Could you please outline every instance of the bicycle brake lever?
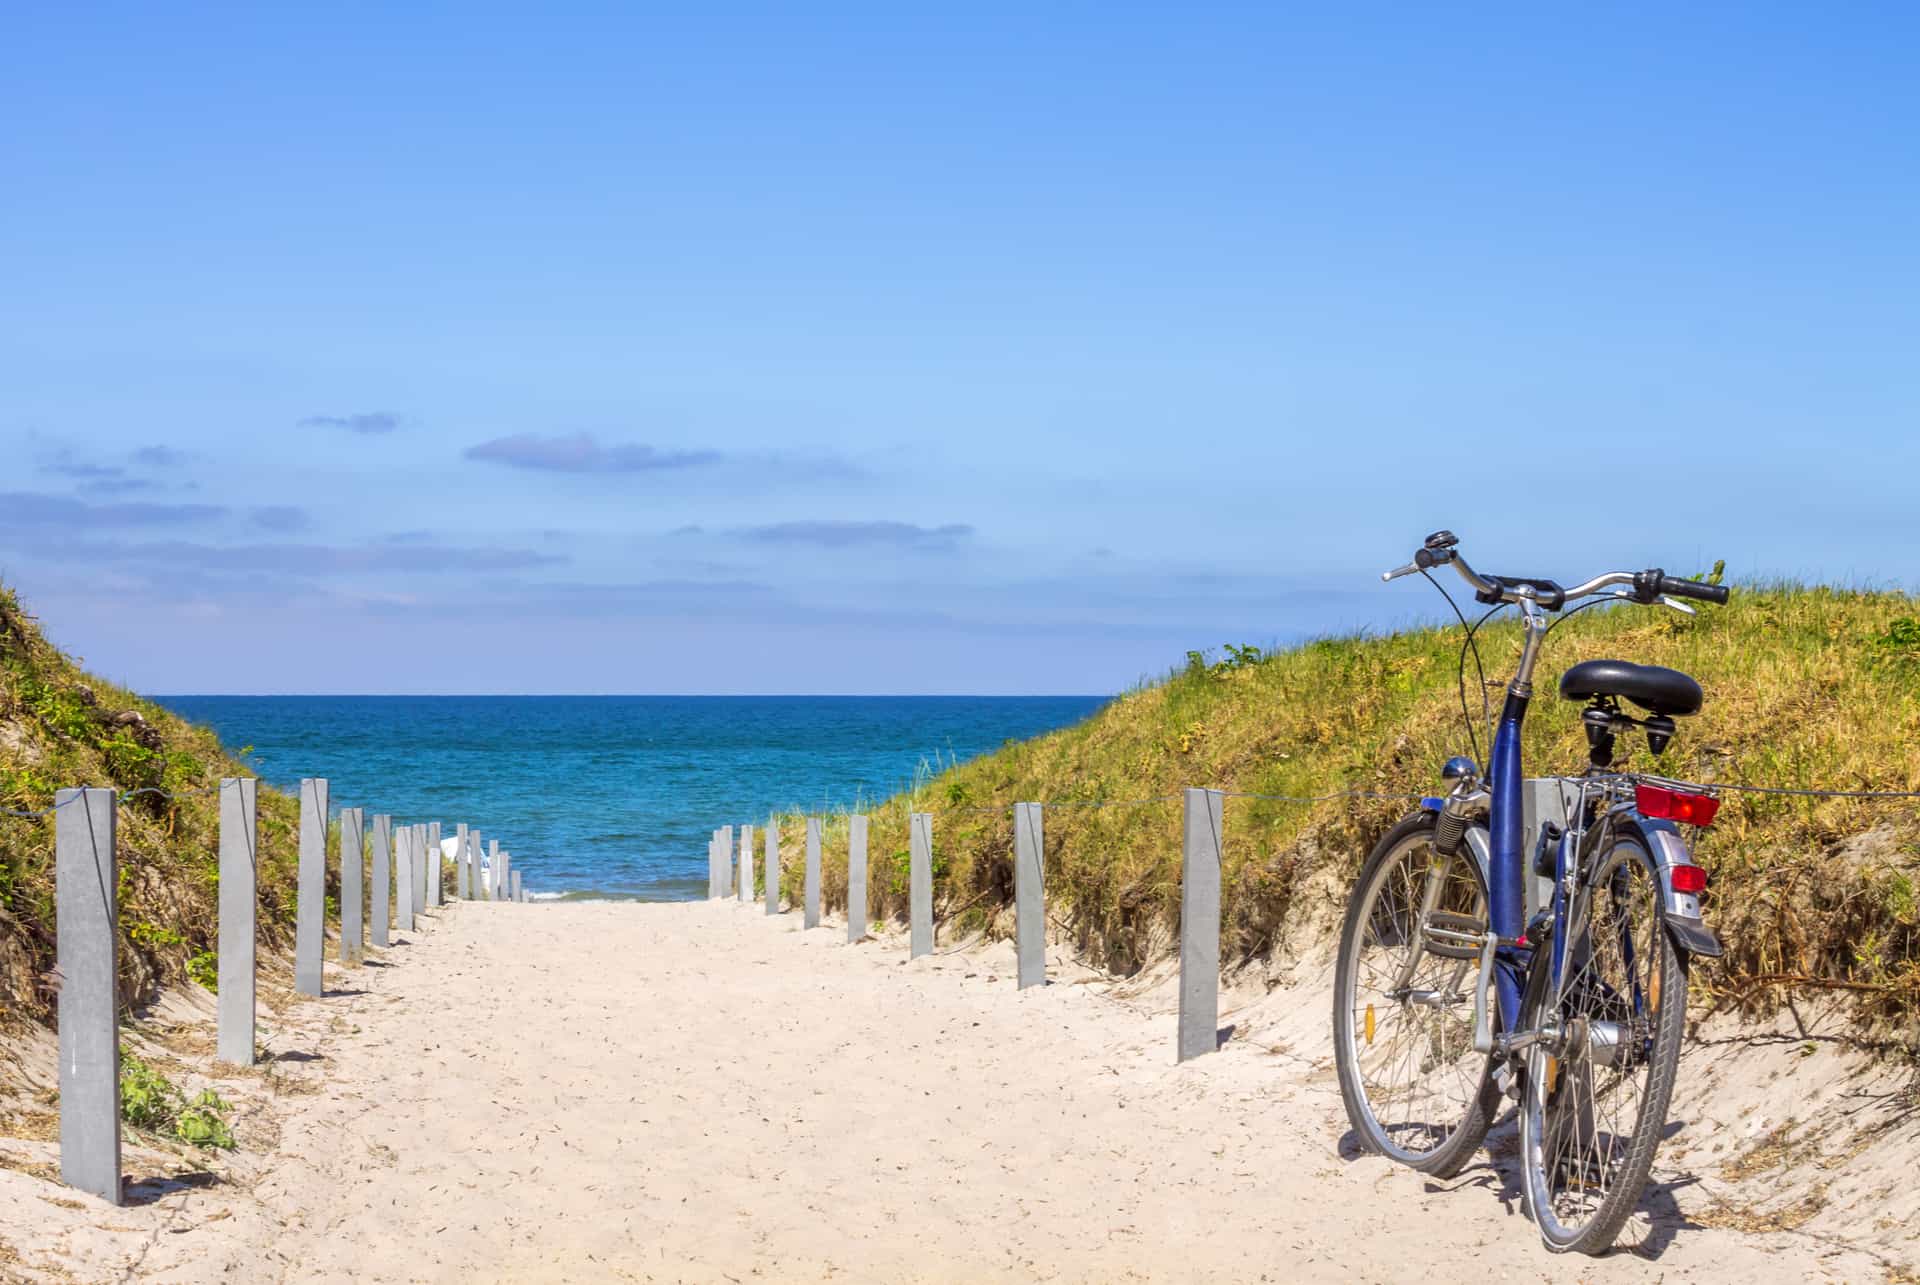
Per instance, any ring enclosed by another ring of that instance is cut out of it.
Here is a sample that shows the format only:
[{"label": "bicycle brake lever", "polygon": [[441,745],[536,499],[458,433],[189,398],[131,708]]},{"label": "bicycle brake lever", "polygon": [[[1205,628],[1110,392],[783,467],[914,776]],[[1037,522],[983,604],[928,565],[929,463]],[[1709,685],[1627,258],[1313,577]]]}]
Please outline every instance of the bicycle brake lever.
[{"label": "bicycle brake lever", "polygon": [[1696,609],[1671,597],[1663,595],[1658,600],[1663,604],[1683,614],[1691,616],[1697,615]]},{"label": "bicycle brake lever", "polygon": [[1396,569],[1381,574],[1382,582],[1389,582],[1395,579],[1418,572],[1422,568],[1416,563],[1410,563]]}]

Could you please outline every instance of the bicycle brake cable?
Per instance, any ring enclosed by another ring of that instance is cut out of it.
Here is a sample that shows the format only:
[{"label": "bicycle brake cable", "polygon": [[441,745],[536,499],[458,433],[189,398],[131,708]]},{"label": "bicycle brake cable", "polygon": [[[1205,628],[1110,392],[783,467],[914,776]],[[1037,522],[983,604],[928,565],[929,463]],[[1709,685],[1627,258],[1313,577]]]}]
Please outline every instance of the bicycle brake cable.
[{"label": "bicycle brake cable", "polygon": [[1465,688],[1464,671],[1468,651],[1471,649],[1479,681],[1483,707],[1483,720],[1491,726],[1490,705],[1487,698],[1485,674],[1476,639],[1478,629],[1489,619],[1508,604],[1503,602],[1494,605],[1476,621],[1470,625],[1452,595],[1424,569],[1419,572],[1445,598],[1462,625],[1465,635],[1457,666],[1457,686],[1461,711],[1476,763],[1480,760],[1476,730],[1468,710]]}]

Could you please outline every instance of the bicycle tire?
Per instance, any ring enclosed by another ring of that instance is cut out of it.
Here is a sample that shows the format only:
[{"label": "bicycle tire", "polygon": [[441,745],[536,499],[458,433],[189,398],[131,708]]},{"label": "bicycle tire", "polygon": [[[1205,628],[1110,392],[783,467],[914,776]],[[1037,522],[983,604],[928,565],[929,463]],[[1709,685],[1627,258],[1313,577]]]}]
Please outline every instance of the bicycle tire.
[{"label": "bicycle tire", "polygon": [[[1607,1075],[1616,1068],[1595,1058],[1596,1042],[1569,1042],[1556,1063],[1544,1044],[1528,1051],[1520,1107],[1522,1190],[1528,1209],[1548,1250],[1596,1255],[1610,1250],[1626,1220],[1638,1206],[1666,1120],[1684,1035],[1689,959],[1673,943],[1660,918],[1659,877],[1646,844],[1632,832],[1616,835],[1603,860],[1595,863],[1587,894],[1622,868],[1636,871],[1650,895],[1643,945],[1659,972],[1646,974],[1646,990],[1656,1010],[1642,1032],[1631,1017],[1632,1001],[1623,1001],[1611,982],[1602,987],[1604,967],[1582,962],[1569,984],[1561,1005],[1561,1026],[1571,1033],[1605,1021],[1627,1029],[1616,1037],[1611,1057],[1630,1059],[1629,1074]],[[1601,1098],[1635,1079],[1644,1081],[1632,1131],[1623,1141],[1616,1130],[1603,1131],[1596,1119]],[[1595,1175],[1605,1188],[1584,1216],[1569,1222]],[[1540,1012],[1527,1013],[1523,1026],[1528,1031],[1541,1029]],[[1569,951],[1567,967],[1576,967],[1577,941]],[[1594,920],[1589,917],[1580,935],[1591,939]],[[1543,993],[1535,1007],[1553,1002]],[[1591,1131],[1591,1141],[1573,1137]],[[1586,1117],[1581,1119],[1583,1083]],[[1630,960],[1625,980],[1632,985]]]},{"label": "bicycle tire", "polygon": [[[1414,1037],[1427,1039],[1430,1051],[1436,1034],[1442,1054],[1460,1038],[1470,1042],[1452,1062],[1474,1066],[1475,1081],[1465,1085],[1457,1120],[1405,1121],[1397,1136],[1388,1128],[1369,1093],[1362,1049],[1374,1044],[1375,1024],[1361,1018],[1376,1016],[1376,1000],[1361,999],[1362,953],[1379,899],[1397,868],[1411,858],[1433,858],[1430,843],[1436,818],[1425,810],[1403,819],[1379,841],[1364,864],[1350,894],[1337,956],[1333,1004],[1333,1027],[1338,1080],[1348,1119],[1363,1149],[1440,1178],[1456,1175],[1481,1145],[1500,1097],[1493,1081],[1491,1056],[1470,1053],[1471,1006],[1463,1016],[1451,1011]],[[1451,860],[1446,878],[1456,869],[1467,873],[1483,927],[1487,910],[1487,890],[1478,864],[1464,849]],[[1403,1145],[1423,1130],[1433,1145],[1425,1147]],[[1401,999],[1396,1012],[1403,1017],[1414,1007]],[[1411,882],[1402,882],[1402,900],[1411,900]],[[1477,968],[1469,963],[1464,971],[1477,983]],[[1447,886],[1443,893],[1460,900],[1459,891]]]}]

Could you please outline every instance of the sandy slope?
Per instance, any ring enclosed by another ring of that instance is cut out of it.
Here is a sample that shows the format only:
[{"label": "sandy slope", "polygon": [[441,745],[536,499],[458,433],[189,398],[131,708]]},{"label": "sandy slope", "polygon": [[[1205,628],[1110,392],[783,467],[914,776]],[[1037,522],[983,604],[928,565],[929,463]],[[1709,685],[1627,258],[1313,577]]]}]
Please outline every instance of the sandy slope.
[{"label": "sandy slope", "polygon": [[1005,945],[908,963],[897,937],[847,946],[838,927],[802,934],[798,919],[728,902],[675,905],[456,905],[384,966],[328,978],[349,993],[289,1007],[278,1017],[272,1092],[243,1093],[249,1146],[222,1183],[203,1188],[142,1187],[144,1204],[108,1211],[20,1171],[0,1169],[0,1234],[19,1256],[0,1273],[165,1280],[1340,1280],[1886,1280],[1881,1258],[1803,1234],[1755,1235],[1694,1225],[1672,1205],[1704,1200],[1680,1182],[1645,1234],[1648,1256],[1555,1260],[1541,1250],[1505,1175],[1484,1163],[1445,1185],[1343,1151],[1339,1098],[1311,1033],[1324,1025],[1325,992],[1270,996],[1240,1016],[1240,1034],[1218,1055],[1177,1067],[1164,991],[1128,998],[1103,981],[1016,992]]}]

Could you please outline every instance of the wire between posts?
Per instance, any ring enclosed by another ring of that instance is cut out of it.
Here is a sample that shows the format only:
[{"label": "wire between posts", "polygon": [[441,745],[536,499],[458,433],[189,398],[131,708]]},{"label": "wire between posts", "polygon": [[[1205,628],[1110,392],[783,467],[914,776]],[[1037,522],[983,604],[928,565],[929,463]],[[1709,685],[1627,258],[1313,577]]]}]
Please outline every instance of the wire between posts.
[{"label": "wire between posts", "polygon": [[[143,787],[130,791],[116,794],[116,803],[121,803],[146,795],[155,795],[173,801],[217,793],[221,786],[217,784],[193,790],[169,791],[156,787]],[[78,795],[64,803],[57,802],[42,810],[34,811],[0,808],[0,816],[28,819],[44,818],[77,801]],[[113,788],[109,787],[83,787],[88,788]]]}]

